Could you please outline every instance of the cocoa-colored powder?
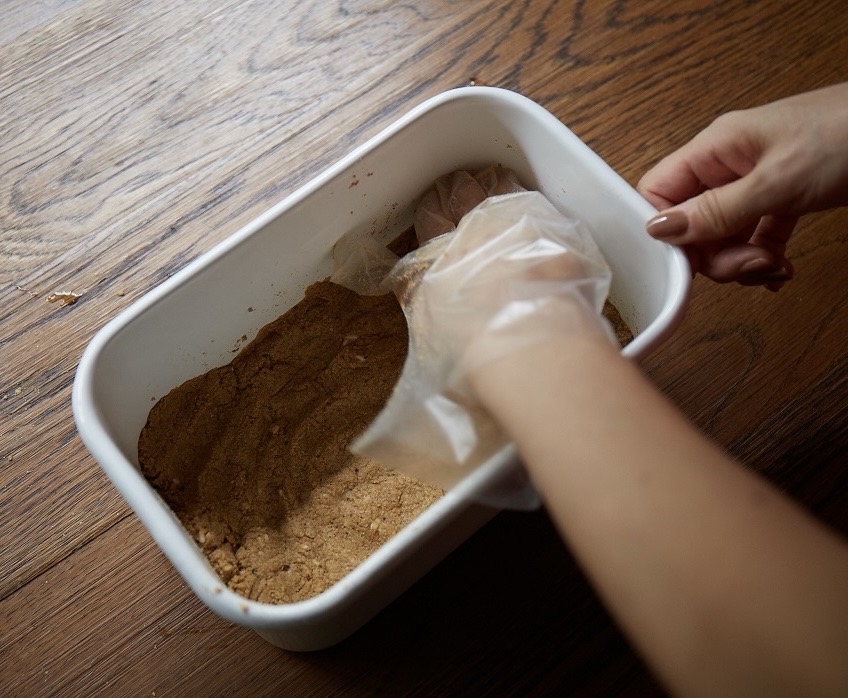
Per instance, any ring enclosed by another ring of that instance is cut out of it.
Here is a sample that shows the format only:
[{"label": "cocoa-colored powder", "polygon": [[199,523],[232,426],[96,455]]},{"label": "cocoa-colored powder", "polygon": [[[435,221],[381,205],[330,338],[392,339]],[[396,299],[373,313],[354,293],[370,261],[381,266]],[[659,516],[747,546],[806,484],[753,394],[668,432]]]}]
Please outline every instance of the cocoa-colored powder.
[{"label": "cocoa-colored powder", "polygon": [[307,289],[304,300],[266,328],[229,364],[186,382],[155,404],[139,440],[139,456],[142,470],[191,533],[223,580],[235,591],[256,601],[286,603],[312,597],[331,586],[443,494],[440,490],[348,452],[347,445],[367,427],[385,403],[400,373],[407,349],[407,324],[394,296],[364,297],[328,282],[318,282]]}]

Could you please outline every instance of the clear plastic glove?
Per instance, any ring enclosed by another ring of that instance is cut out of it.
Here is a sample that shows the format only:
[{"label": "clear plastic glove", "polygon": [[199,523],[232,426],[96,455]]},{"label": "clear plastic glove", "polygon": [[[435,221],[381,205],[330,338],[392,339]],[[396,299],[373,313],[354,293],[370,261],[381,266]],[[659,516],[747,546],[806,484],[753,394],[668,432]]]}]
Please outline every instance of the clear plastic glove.
[{"label": "clear plastic glove", "polygon": [[488,197],[525,191],[514,172],[506,168],[492,165],[474,174],[462,170],[449,173],[438,178],[435,182],[434,187],[423,196],[415,211],[415,229],[419,242],[423,244],[436,237],[454,230],[463,216]]},{"label": "clear plastic glove", "polygon": [[[409,353],[399,381],[387,405],[366,432],[351,445],[353,450],[425,481],[448,488],[509,443],[504,433],[477,401],[466,380],[470,371],[482,370],[492,360],[554,337],[575,332],[599,332],[615,343],[612,331],[601,313],[612,273],[583,224],[560,213],[538,192],[525,192],[488,198],[462,218],[454,234],[440,236],[403,258],[394,268],[385,283],[397,294],[406,316],[410,334]],[[522,506],[523,496],[489,503],[507,507]]]},{"label": "clear plastic glove", "polygon": [[[453,231],[463,216],[488,197],[525,191],[513,170],[493,165],[473,174],[465,170],[453,171],[438,178],[416,207],[414,225],[418,242],[423,244],[438,236]],[[400,258],[370,236],[360,234],[343,236],[335,245],[333,251],[334,270],[329,280],[362,295],[381,295],[391,291],[386,285],[386,277]]]},{"label": "clear plastic glove", "polygon": [[337,241],[333,248],[334,271],[328,280],[364,296],[384,295],[392,290],[386,285],[386,278],[399,259],[392,251],[369,236],[360,235],[354,236],[346,235]]}]

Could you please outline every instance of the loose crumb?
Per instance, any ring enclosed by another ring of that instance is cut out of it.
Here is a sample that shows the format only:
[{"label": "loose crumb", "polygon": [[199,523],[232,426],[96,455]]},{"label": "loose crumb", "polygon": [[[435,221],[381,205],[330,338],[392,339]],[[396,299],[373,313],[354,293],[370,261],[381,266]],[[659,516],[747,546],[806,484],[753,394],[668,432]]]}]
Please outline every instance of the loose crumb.
[{"label": "loose crumb", "polygon": [[51,303],[59,302],[63,306],[70,306],[75,304],[82,295],[77,293],[62,291],[64,292],[56,292],[52,293],[47,296],[47,301]]}]

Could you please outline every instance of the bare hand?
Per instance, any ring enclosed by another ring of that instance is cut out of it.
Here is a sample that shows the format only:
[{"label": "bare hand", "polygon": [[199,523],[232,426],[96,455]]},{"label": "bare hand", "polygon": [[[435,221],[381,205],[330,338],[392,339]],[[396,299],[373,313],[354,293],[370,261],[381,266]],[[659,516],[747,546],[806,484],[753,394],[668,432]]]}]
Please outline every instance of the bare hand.
[{"label": "bare hand", "polygon": [[775,291],[795,273],[784,252],[801,214],[848,204],[848,82],[761,106],[723,115],[684,146],[664,159],[644,176],[638,186],[640,193],[662,212],[646,225],[651,236],[685,247],[695,270],[718,282],[736,281],[746,285],[764,284]]}]

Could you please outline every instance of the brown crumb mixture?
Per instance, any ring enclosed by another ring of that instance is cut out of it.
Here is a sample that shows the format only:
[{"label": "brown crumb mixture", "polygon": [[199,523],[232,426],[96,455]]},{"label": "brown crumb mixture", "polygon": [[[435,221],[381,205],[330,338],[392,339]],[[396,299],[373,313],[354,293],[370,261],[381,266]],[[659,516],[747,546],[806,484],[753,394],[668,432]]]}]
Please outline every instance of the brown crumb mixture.
[{"label": "brown crumb mixture", "polygon": [[286,603],[309,598],[329,588],[442,495],[442,491],[348,452],[347,445],[367,427],[385,403],[400,374],[407,350],[407,324],[394,296],[363,297],[326,281],[310,286],[303,301],[268,326],[229,364],[186,382],[155,404],[139,440],[139,456],[142,470],[185,525],[229,588],[256,601]]},{"label": "brown crumb mixture", "polygon": [[[139,439],[140,468],[184,524],[230,589],[256,601],[287,604],[312,597],[332,586],[443,494],[440,490],[349,452],[347,445],[367,427],[388,399],[405,361],[408,338],[405,318],[394,296],[365,297],[326,281],[311,285],[300,303],[268,326],[228,364],[188,381],[155,404]],[[603,310],[623,347],[633,335],[609,302]],[[408,231],[390,247],[400,255],[414,247],[414,233]]]},{"label": "brown crumb mixture", "polygon": [[603,310],[603,314],[611,324],[618,343],[623,348],[632,341],[634,337],[632,331],[622,318],[614,305],[606,300]]}]

